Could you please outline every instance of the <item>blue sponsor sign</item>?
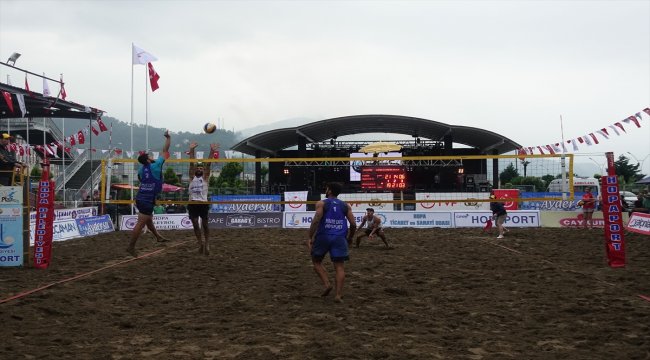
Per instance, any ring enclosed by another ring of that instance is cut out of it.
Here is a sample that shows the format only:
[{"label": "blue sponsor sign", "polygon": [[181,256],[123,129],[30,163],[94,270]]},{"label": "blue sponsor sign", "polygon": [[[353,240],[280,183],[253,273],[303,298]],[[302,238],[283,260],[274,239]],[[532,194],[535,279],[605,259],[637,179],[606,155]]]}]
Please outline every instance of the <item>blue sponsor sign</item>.
[{"label": "blue sponsor sign", "polygon": [[581,198],[583,193],[575,192],[575,200],[551,200],[551,199],[544,201],[526,201],[526,198],[551,198],[549,197],[562,198],[562,192],[520,192],[521,202],[518,209],[525,210],[557,211],[578,211],[580,208],[576,205]]},{"label": "blue sponsor sign", "polygon": [[77,224],[80,235],[84,237],[87,236],[91,236],[103,233],[112,232],[114,231],[114,227],[109,215],[102,215],[104,216],[90,217],[86,218],[76,219],[75,220]]},{"label": "blue sponsor sign", "polygon": [[4,198],[0,207],[0,266],[23,266],[23,250],[22,207],[19,202],[17,205],[3,205],[7,203]]},{"label": "blue sponsor sign", "polygon": [[263,202],[281,202],[281,195],[217,195],[209,197],[211,201],[227,201],[246,202],[248,203],[212,204],[210,211],[212,213],[246,213],[269,212],[281,212],[282,210],[280,204],[265,204],[255,203],[256,201]]}]

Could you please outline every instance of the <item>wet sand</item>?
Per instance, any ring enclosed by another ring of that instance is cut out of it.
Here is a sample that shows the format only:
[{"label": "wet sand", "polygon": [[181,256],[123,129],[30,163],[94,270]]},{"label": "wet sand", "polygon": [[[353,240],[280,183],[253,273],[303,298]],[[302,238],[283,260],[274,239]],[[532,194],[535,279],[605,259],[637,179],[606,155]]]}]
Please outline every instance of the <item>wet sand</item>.
[{"label": "wet sand", "polygon": [[[323,299],[320,295],[323,289],[311,267],[304,241],[306,230],[261,229],[214,231],[210,257],[198,254],[192,231],[168,231],[162,233],[173,241],[161,247],[149,233],[142,236],[137,247],[142,257],[134,260],[125,252],[129,233],[121,232],[55,243],[53,264],[48,270],[0,268],[0,299],[50,284],[61,282],[26,296],[0,304],[1,339],[0,359],[46,358],[105,359],[531,359],[650,359],[650,237],[634,234],[627,235],[628,267],[610,270],[605,263],[602,230],[544,229],[514,229],[501,241],[476,229],[386,229],[386,234],[396,247],[387,251],[379,241],[363,241],[360,249],[351,248],[351,261],[345,265],[347,274],[343,303],[334,302],[333,292]],[[333,282],[333,267],[328,260],[324,261]],[[77,274],[86,276],[64,282]]]}]

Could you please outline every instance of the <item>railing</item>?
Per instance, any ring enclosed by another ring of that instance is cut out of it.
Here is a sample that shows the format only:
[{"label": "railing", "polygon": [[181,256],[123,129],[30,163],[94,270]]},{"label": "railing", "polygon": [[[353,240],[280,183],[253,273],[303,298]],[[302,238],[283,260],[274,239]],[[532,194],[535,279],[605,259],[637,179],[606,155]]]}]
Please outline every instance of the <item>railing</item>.
[{"label": "railing", "polygon": [[70,164],[66,165],[64,171],[60,172],[55,179],[55,190],[59,191],[65,187],[64,174],[66,180],[70,179],[71,177],[75,175],[78,170],[84,165],[89,156],[90,150],[85,151],[74,160]]},{"label": "railing", "polygon": [[101,160],[110,158],[114,152],[114,149],[112,149],[106,153],[101,155],[97,160],[97,166],[92,172],[88,179],[81,185],[77,192],[77,195],[87,189],[88,192],[92,195],[93,190],[101,181],[102,168],[101,164]]}]

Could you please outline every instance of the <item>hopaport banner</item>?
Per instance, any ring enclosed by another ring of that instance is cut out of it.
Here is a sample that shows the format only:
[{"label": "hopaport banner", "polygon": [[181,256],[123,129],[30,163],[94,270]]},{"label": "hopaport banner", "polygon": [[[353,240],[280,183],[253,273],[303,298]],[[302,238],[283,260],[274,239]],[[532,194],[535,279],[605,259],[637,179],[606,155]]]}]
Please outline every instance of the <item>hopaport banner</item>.
[{"label": "hopaport banner", "polygon": [[55,183],[51,180],[41,180],[39,183],[37,201],[36,199],[37,207],[34,246],[34,268],[47,269],[51,261],[51,251],[53,236],[54,208],[54,199]]},{"label": "hopaport banner", "polygon": [[208,223],[209,228],[223,229],[226,228],[282,228],[283,213],[274,212],[270,213],[210,213]]},{"label": "hopaport banner", "polygon": [[625,255],[624,232],[622,214],[622,202],[619,191],[618,180],[615,171],[613,153],[609,152],[606,155],[608,162],[608,175],[602,177],[601,182],[602,209],[604,219],[605,241],[606,254],[608,259],[608,265],[613,268],[625,267]]}]

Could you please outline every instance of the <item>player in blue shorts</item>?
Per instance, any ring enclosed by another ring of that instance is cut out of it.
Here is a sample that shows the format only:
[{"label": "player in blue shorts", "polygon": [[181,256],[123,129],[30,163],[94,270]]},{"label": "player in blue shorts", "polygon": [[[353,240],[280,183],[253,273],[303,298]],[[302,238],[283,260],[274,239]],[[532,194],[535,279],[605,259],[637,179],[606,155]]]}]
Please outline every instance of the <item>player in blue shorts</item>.
[{"label": "player in blue shorts", "polygon": [[356,222],[350,206],[337,198],[343,186],[339,183],[328,183],[326,190],[326,199],[319,201],[316,205],[316,211],[310,227],[308,243],[314,269],[325,287],[322,296],[326,296],[331,292],[332,288],[327,272],[323,266],[322,261],[328,252],[335,269],[335,301],[341,302],[343,285],[345,280],[344,261],[349,260],[348,247],[352,242],[353,235],[356,230]]}]

